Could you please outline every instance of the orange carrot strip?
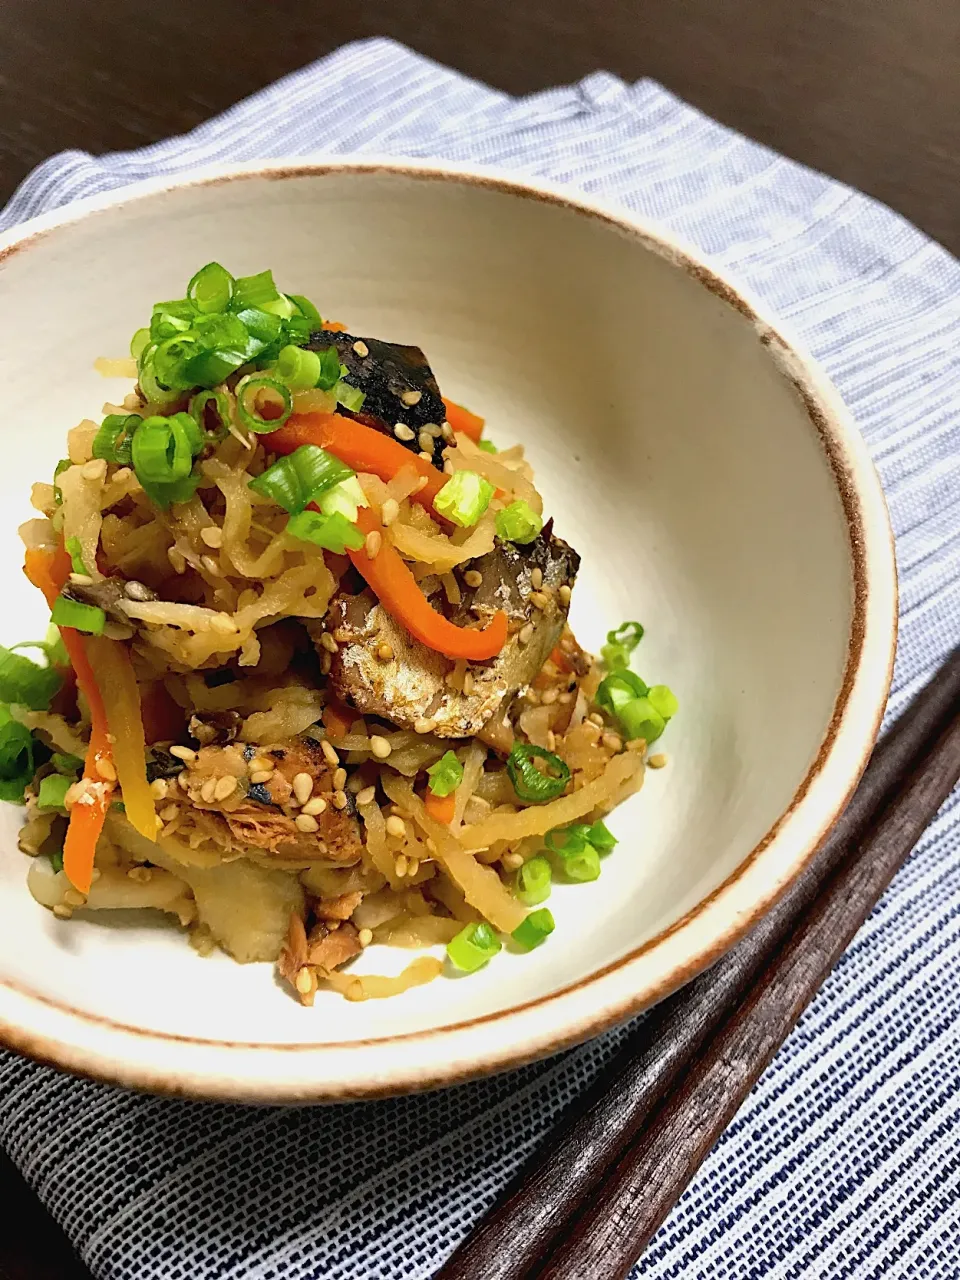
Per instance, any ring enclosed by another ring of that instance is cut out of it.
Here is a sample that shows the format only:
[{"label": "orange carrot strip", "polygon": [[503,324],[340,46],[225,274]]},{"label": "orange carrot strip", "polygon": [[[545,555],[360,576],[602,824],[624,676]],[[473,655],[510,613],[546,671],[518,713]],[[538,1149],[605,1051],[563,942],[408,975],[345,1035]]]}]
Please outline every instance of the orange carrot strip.
[{"label": "orange carrot strip", "polygon": [[384,609],[416,639],[430,648],[453,658],[481,661],[497,656],[506,642],[508,630],[506,613],[499,610],[483,630],[458,627],[434,610],[420,588],[411,570],[391,543],[386,540],[386,532],[372,508],[358,509],[357,524],[365,535],[374,532],[381,534],[380,548],[374,558],[368,555],[365,547],[349,553],[351,561],[373,590]]},{"label": "orange carrot strip", "polygon": [[329,332],[347,332],[347,326],[340,322],[332,320],[327,320],[323,322],[322,329]]},{"label": "orange carrot strip", "polygon": [[424,803],[428,815],[438,822],[447,825],[452,821],[455,816],[456,790],[445,796],[441,797],[434,794],[428,787],[424,794]]},{"label": "orange carrot strip", "polygon": [[264,448],[279,454],[289,454],[302,445],[313,444],[325,449],[358,472],[369,472],[388,482],[404,467],[413,467],[426,484],[410,497],[432,512],[433,499],[449,478],[416,454],[380,431],[338,414],[311,413],[291,416],[283,426],[263,437]]},{"label": "orange carrot strip", "polygon": [[465,434],[476,443],[480,441],[485,423],[485,419],[471,412],[461,405],[444,398],[443,402],[447,413],[447,418],[453,431]]}]

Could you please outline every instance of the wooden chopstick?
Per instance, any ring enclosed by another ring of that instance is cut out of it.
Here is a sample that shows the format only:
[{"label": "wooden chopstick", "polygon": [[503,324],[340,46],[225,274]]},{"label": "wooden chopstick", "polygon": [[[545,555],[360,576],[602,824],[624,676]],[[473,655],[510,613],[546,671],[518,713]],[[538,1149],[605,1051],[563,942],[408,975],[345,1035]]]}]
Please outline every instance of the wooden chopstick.
[{"label": "wooden chopstick", "polygon": [[805,872],[753,931],[708,971],[659,1005],[629,1038],[615,1059],[438,1274],[436,1280],[520,1280],[521,1276],[595,1280],[626,1274],[728,1121],[864,920],[960,775],[960,653],[958,649],[879,744],[850,804]]}]

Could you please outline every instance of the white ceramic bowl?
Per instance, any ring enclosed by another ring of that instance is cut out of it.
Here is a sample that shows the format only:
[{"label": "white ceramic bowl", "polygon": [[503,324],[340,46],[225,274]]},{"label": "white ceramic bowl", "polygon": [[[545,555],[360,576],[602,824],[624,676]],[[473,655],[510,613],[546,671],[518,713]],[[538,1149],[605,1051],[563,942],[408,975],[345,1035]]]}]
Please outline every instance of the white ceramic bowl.
[{"label": "white ceramic bowl", "polygon": [[[155,299],[179,295],[194,269],[215,257],[239,275],[271,266],[281,286],[304,292],[354,331],[423,346],[447,394],[486,415],[493,441],[525,443],[558,530],[584,557],[571,619],[583,644],[598,648],[608,627],[638,617],[648,629],[634,663],[646,679],[670,683],[682,706],[661,744],[671,759],[610,822],[621,841],[596,883],[555,889],[556,934],[531,956],[503,955],[476,976],[438,981],[393,1000],[349,1004],[331,992],[306,1011],[278,988],[270,965],[238,966],[222,954],[200,960],[177,931],[143,917],[57,921],[28,897],[15,808],[0,813],[0,1037],[10,1046],[78,1072],[150,1089],[226,1099],[303,1100],[364,1097],[460,1080],[566,1047],[655,1002],[709,964],[751,926],[809,859],[855,785],[872,746],[888,688],[895,639],[896,588],[890,529],[879,484],[857,430],[825,379],[742,293],[669,237],[574,196],[496,175],[389,161],[256,165],[140,185],[51,214],[0,239],[0,373],[5,405],[0,541],[5,550],[0,642],[41,635],[47,618],[21,574],[16,525],[28,515],[29,480],[50,477],[68,427],[123,390],[92,372],[97,355],[121,355]],[[375,947],[361,958],[368,971],[397,971],[410,955]]]}]

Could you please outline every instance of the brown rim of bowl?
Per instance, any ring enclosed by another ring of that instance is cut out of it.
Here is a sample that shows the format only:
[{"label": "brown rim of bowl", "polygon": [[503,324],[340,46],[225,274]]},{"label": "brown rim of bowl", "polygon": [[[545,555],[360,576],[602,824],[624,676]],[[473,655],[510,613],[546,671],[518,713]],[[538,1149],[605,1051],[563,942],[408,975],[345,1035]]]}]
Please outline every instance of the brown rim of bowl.
[{"label": "brown rim of bowl", "polygon": [[[698,259],[694,250],[666,240],[628,215],[550,187],[535,186],[503,174],[407,162],[373,159],[314,163],[284,162],[189,174],[172,181],[155,179],[103,196],[88,198],[37,219],[41,226],[8,233],[12,242],[0,251],[0,264],[64,226],[169,191],[255,179],[272,181],[343,174],[372,175],[383,173],[414,180],[463,183],[560,207],[605,224],[679,267],[748,321],[802,401],[827,458],[842,505],[849,538],[853,587],[853,606],[843,679],[818,753],[785,810],[731,874],[685,914],[643,944],[578,981],[529,1001],[460,1022],[403,1034],[348,1041],[282,1043],[213,1040],[136,1027],[72,1007],[1,978],[0,987],[84,1023],[143,1040],[223,1050],[241,1050],[283,1055],[343,1053],[403,1043],[430,1041],[487,1024],[501,1022],[584,989],[647,954],[698,917],[742,876],[780,833],[823,770],[837,738],[859,672],[866,632],[867,590],[866,524],[842,425],[821,401],[810,357],[797,357],[796,349],[740,292]],[[773,904],[818,851],[860,779],[876,738],[892,678],[897,628],[897,601],[893,535],[887,518],[886,527],[894,604],[884,680],[876,692],[872,726],[843,792],[790,872],[742,917],[661,980],[564,1029],[520,1045],[509,1046],[481,1062],[416,1069],[415,1077],[350,1085],[320,1080],[308,1084],[227,1082],[219,1074],[116,1064],[101,1053],[0,1021],[0,1043],[37,1060],[94,1079],[176,1096],[226,1100],[304,1102],[373,1098],[462,1082],[495,1071],[510,1069],[580,1043],[660,1001],[709,966],[740,939]]]}]

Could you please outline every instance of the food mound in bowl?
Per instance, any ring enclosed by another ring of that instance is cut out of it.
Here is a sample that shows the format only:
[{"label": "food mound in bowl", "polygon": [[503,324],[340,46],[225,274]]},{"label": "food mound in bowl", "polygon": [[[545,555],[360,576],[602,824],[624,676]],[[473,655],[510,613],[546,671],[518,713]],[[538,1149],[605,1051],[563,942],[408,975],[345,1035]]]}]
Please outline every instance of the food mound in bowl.
[{"label": "food mound in bowl", "polygon": [[[439,976],[444,961],[465,972],[481,968],[510,938],[516,949],[532,949],[551,934],[550,881],[590,882],[616,841],[601,819],[641,784],[647,750],[677,708],[667,686],[648,687],[628,666],[643,629],[632,621],[610,632],[599,662],[581,649],[566,622],[580,556],[554,532],[520,445],[500,450],[483,437],[484,420],[444,398],[422,350],[345,332],[300,295],[279,293],[270,271],[237,279],[213,262],[192,277],[185,298],[159,303],[131,344],[132,360],[100,360],[101,372],[137,378],[124,402],[73,428],[52,482],[33,485],[32,503],[42,516],[23,525],[27,577],[46,597],[53,625],[46,641],[0,653],[0,796],[27,806],[19,847],[34,858],[27,881],[33,897],[64,921],[77,912],[148,907],[176,918],[200,953],[218,946],[240,961],[273,961],[305,1005],[323,985],[355,1000],[393,994]],[[344,970],[371,943],[431,949],[394,978]]]}]

